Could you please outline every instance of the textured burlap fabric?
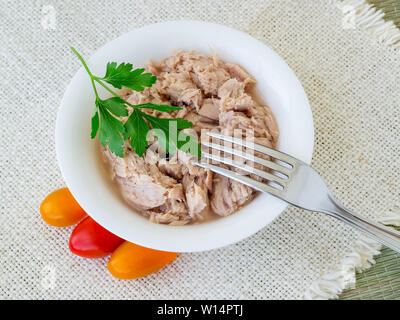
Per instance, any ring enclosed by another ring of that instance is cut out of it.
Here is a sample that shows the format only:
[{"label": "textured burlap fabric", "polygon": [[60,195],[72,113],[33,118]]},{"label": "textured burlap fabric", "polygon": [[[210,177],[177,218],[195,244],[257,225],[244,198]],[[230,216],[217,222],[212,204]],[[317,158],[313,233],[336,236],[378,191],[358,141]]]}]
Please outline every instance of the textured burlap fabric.
[{"label": "textured burlap fabric", "polygon": [[60,229],[48,226],[40,219],[39,206],[44,197],[55,189],[65,186],[56,161],[54,143],[55,120],[60,100],[67,85],[81,64],[69,50],[71,44],[87,57],[108,41],[134,28],[159,21],[182,19],[196,19],[224,24],[246,32],[265,43],[283,57],[299,78],[310,100],[315,124],[315,146],[313,165],[325,178],[332,190],[343,203],[368,217],[376,219],[399,200],[399,142],[400,60],[399,51],[379,43],[370,32],[343,26],[342,14],[333,1],[137,1],[3,1],[0,8],[0,78],[1,126],[0,161],[1,201],[0,230],[0,298],[98,299],[199,298],[301,298],[310,285],[335,268],[352,247],[359,234],[349,227],[329,217],[292,208],[288,209],[271,224],[250,238],[228,247],[207,252],[182,254],[170,265],[155,274],[136,280],[124,281],[113,278],[106,269],[106,259],[86,259],[70,254],[67,241],[73,228]]}]

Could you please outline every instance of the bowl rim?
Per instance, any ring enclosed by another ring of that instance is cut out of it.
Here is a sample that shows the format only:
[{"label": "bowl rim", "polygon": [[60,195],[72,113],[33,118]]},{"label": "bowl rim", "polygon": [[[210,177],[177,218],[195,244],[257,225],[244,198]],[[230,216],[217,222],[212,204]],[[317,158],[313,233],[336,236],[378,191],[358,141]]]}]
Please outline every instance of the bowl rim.
[{"label": "bowl rim", "polygon": [[[57,158],[62,175],[67,186],[75,198],[85,211],[90,213],[91,217],[101,225],[118,236],[127,240],[143,246],[159,250],[181,252],[194,252],[214,249],[235,243],[252,235],[273,221],[288,206],[284,202],[268,195],[261,195],[274,203],[275,213],[260,223],[242,224],[246,217],[239,219],[238,212],[230,216],[213,221],[213,228],[210,228],[211,222],[181,226],[175,226],[159,225],[147,222],[153,226],[148,228],[139,220],[135,220],[136,230],[132,224],[130,231],[122,222],[118,223],[117,219],[112,219],[103,212],[102,208],[96,207],[95,201],[81,185],[82,183],[74,172],[74,167],[63,145],[67,138],[67,129],[63,122],[66,116],[66,107],[77,82],[83,77],[84,71],[82,66],[72,79],[63,96],[57,116],[55,137]],[[263,50],[279,64],[281,69],[286,75],[298,99],[302,100],[304,115],[307,123],[305,137],[305,151],[300,158],[307,163],[311,162],[314,146],[314,128],[311,108],[304,90],[295,74],[281,57],[265,44],[245,33],[223,25],[193,20],[177,20],[157,23],[138,28],[126,33],[107,43],[99,49],[87,60],[89,64],[97,58],[100,53],[118,43],[144,33],[160,32],[167,29],[178,31],[182,28],[191,28],[225,33],[257,48]],[[227,223],[230,218],[230,229],[226,231]],[[243,210],[250,207],[251,201]],[[147,230],[139,230],[139,226]],[[145,234],[151,230],[152,234]],[[130,213],[135,215],[134,210]],[[227,236],[221,237],[222,233]]]}]

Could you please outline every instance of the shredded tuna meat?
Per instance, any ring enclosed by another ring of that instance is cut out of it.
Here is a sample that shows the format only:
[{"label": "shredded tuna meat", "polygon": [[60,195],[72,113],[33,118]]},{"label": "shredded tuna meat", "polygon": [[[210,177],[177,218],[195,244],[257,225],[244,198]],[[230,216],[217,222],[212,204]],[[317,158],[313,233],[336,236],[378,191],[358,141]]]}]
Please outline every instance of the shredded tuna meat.
[{"label": "shredded tuna meat", "polygon": [[[193,122],[192,131],[204,138],[204,130],[212,130],[236,137],[251,139],[255,142],[272,147],[276,146],[279,133],[277,125],[269,108],[258,101],[251,90],[257,80],[238,64],[222,62],[217,55],[213,57],[202,55],[192,51],[178,51],[169,57],[158,62],[149,61],[145,69],[157,76],[157,81],[153,86],[140,92],[128,91],[120,94],[132,104],[137,104],[149,102],[179,106],[182,110],[171,112],[162,112],[151,109],[142,109],[147,113],[157,117],[171,118],[180,117]],[[179,150],[173,157],[168,159],[159,152],[158,141],[152,140],[143,157],[139,157],[128,146],[123,158],[119,158],[110,152],[108,148],[101,148],[105,159],[125,201],[136,210],[147,216],[152,222],[174,225],[181,225],[206,220],[210,214],[225,216],[232,214],[254,198],[256,192],[247,186],[192,164],[190,155]],[[251,166],[251,161],[245,161]]]}]

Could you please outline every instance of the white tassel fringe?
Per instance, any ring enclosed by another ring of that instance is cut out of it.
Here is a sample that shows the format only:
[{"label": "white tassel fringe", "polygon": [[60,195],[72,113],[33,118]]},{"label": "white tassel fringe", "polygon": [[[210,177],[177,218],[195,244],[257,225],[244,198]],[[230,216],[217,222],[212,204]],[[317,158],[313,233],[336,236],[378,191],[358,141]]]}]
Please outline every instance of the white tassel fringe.
[{"label": "white tassel fringe", "polygon": [[380,42],[400,48],[400,29],[391,21],[386,21],[383,19],[384,15],[383,11],[377,9],[372,5],[363,0],[344,0],[339,3],[339,8],[343,11],[344,15],[343,19],[349,23],[354,24],[354,27],[358,26],[370,30],[374,34],[375,34]]},{"label": "white tassel fringe", "polygon": [[[305,293],[303,297],[305,299],[315,300],[328,299],[337,299],[339,294],[345,289],[355,285],[356,272],[361,272],[367,270],[375,263],[374,256],[380,254],[381,245],[374,240],[373,240],[363,236],[356,241],[353,247],[347,255],[342,260],[340,264],[333,272],[326,274],[320,279],[312,284],[310,288]],[[400,206],[396,205],[377,220],[379,222],[386,225],[400,226]]]},{"label": "white tassel fringe", "polygon": [[355,285],[356,277],[356,272],[360,272],[369,269],[375,262],[373,256],[380,253],[381,245],[375,241],[365,237],[361,237],[355,244],[350,253],[347,254],[342,260],[337,269],[330,273],[326,274],[319,280],[313,283],[309,289],[304,293],[304,299],[318,300],[323,299],[336,299],[338,296],[344,289]]},{"label": "white tassel fringe", "polygon": [[379,218],[379,222],[383,224],[388,225],[400,227],[400,206],[395,205],[392,210],[390,210],[386,212],[386,214]]}]

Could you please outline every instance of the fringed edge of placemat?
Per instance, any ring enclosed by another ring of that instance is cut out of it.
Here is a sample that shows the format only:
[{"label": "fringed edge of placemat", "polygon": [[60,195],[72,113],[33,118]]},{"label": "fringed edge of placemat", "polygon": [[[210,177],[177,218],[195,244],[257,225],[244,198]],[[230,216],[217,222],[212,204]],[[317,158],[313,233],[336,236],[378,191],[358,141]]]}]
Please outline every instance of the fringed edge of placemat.
[{"label": "fringed edge of placemat", "polygon": [[[375,263],[374,256],[380,254],[381,245],[375,241],[363,236],[360,239],[356,240],[354,245],[341,261],[334,271],[326,274],[316,281],[308,288],[304,294],[303,299],[337,299],[339,294],[356,284],[356,272],[362,272],[370,268]],[[388,45],[400,48],[400,29],[391,21],[384,21],[385,13],[381,10],[376,8],[364,0],[343,0],[338,3],[339,8],[341,9],[344,15],[343,19],[347,27],[359,27],[370,31],[377,36],[378,41]],[[378,219],[378,222],[387,225],[400,226],[400,206],[396,206]]]},{"label": "fringed edge of placemat", "polygon": [[380,217],[378,221],[383,224],[393,226],[400,227],[400,205],[395,205],[393,208],[388,211],[381,217]]},{"label": "fringed edge of placemat", "polygon": [[[362,272],[369,269],[373,265],[375,264],[374,256],[380,254],[381,246],[378,242],[369,238],[362,236],[360,239],[356,240],[354,246],[346,256],[341,261],[339,266],[333,271],[322,276],[319,280],[315,281],[305,293],[303,298],[308,300],[337,299],[339,294],[343,292],[345,289],[350,288],[356,284],[356,273]],[[400,226],[400,205],[395,205],[392,209],[388,210],[384,215],[378,218],[378,222],[387,225],[396,226]]]},{"label": "fringed edge of placemat", "polygon": [[311,286],[305,293],[303,298],[309,300],[332,299],[337,299],[339,294],[345,289],[355,285],[356,279],[356,272],[361,272],[367,270],[375,263],[374,256],[380,254],[381,245],[375,241],[363,236],[360,239],[356,240],[354,246],[346,256],[342,260],[339,266],[334,271],[324,275],[318,280],[314,282]]},{"label": "fringed edge of placemat", "polygon": [[385,13],[380,9],[378,9],[371,4],[364,0],[344,0],[339,3],[339,7],[342,11],[344,15],[343,20],[348,28],[353,27],[358,27],[369,30],[376,36],[379,41],[388,45],[400,48],[400,29],[391,20],[385,21]]}]

